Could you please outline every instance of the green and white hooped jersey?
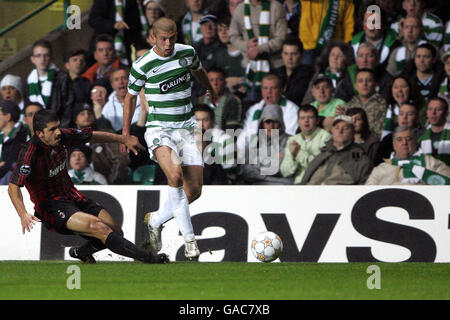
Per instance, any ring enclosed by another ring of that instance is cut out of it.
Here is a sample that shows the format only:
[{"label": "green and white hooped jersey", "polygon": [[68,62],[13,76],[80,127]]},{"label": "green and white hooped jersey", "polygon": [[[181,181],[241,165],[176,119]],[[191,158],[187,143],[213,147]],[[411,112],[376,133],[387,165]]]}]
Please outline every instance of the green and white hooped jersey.
[{"label": "green and white hooped jersey", "polygon": [[161,57],[152,49],[150,50],[134,63],[130,71],[128,86],[128,92],[133,95],[138,95],[141,89],[145,87],[145,96],[148,102],[149,108],[149,112],[146,124],[147,128],[155,127],[174,128],[189,128],[195,126],[195,119],[191,102],[191,70],[200,70],[202,66],[199,58],[192,46],[177,43],[174,47],[174,51],[172,55],[168,57]]}]

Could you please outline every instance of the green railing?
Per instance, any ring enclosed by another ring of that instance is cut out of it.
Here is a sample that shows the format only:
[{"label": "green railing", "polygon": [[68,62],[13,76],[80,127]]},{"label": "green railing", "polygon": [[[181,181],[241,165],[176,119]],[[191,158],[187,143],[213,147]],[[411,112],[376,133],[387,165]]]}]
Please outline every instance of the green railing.
[{"label": "green railing", "polygon": [[56,30],[62,30],[66,29],[67,21],[71,12],[66,12],[70,5],[76,5],[80,8],[80,12],[87,10],[92,6],[93,0],[0,0],[0,62],[12,56],[35,41]]},{"label": "green railing", "polygon": [[[7,33],[38,14],[55,3],[59,1],[57,0],[50,0],[50,1],[26,15],[1,30],[0,31],[0,37],[5,35]],[[64,21],[63,25],[62,25],[57,28],[65,28],[67,20],[68,15],[67,14],[67,9],[70,5],[70,0],[64,0],[63,5],[64,3],[63,10],[63,21]]]}]

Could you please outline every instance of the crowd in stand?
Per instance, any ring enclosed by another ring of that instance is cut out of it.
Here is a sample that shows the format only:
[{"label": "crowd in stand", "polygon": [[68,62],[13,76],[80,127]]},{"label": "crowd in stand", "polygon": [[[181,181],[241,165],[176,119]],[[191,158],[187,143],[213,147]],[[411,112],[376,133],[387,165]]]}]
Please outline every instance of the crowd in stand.
[{"label": "crowd in stand", "polygon": [[[184,0],[185,12],[178,20],[178,42],[194,46],[216,95],[214,102],[199,82],[192,80],[192,106],[201,133],[201,146],[204,159],[204,184],[292,185],[423,184],[437,185],[450,184],[450,25],[448,1],[400,0],[300,0]],[[51,59],[58,54],[47,40],[38,40],[33,45],[30,59],[34,67],[25,80],[9,73],[1,79],[0,124],[0,184],[8,184],[21,145],[33,136],[33,115],[41,109],[52,109],[59,115],[62,127],[82,128],[91,126],[96,129],[120,133],[123,125],[123,107],[131,64],[152,49],[151,31],[153,21],[170,14],[165,0],[94,0],[89,17],[89,24],[95,32],[88,48],[78,48],[66,55],[64,66],[56,66]],[[121,153],[117,144],[93,144],[73,147],[68,156],[71,179],[77,184],[122,184],[141,183],[133,178],[143,168],[152,168],[152,184],[167,184],[158,163],[151,161],[147,151],[138,155]],[[144,135],[150,107],[143,92],[138,96],[131,132],[145,145]]]}]

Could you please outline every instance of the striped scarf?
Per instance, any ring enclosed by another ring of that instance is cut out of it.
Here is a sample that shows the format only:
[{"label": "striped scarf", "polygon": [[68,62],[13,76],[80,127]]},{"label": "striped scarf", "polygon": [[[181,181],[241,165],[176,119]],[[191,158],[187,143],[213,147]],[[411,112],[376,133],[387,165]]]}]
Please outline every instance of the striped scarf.
[{"label": "striped scarf", "polygon": [[395,118],[397,118],[399,113],[399,107],[396,103],[394,106],[390,105],[388,107],[386,113],[386,117],[385,117],[383,130],[381,135],[381,139],[382,139],[386,136],[392,133],[394,129]]},{"label": "striped scarf", "polygon": [[182,28],[184,39],[185,44],[192,45],[196,42],[202,39],[201,29],[200,27],[196,30],[194,34],[193,35],[192,24],[192,14],[189,12],[187,12],[182,21]]},{"label": "striped scarf", "polygon": [[328,67],[325,71],[325,74],[330,77],[333,83],[334,88],[336,88],[341,76],[341,74],[339,73],[331,73],[331,72]]},{"label": "striped scarf", "polygon": [[416,184],[422,182],[429,185],[450,185],[450,180],[448,177],[427,169],[426,168],[425,156],[420,149],[416,153],[407,159],[397,159],[394,157],[392,157],[392,164],[401,167],[403,176],[403,183],[408,184]]},{"label": "striped scarf", "polygon": [[444,52],[446,52],[450,50],[450,20],[449,20],[446,25],[444,39]]},{"label": "striped scarf", "polygon": [[[122,29],[117,32],[114,38],[114,47],[118,57],[119,57],[121,63],[125,65],[129,65],[128,61],[124,41],[124,30]],[[115,7],[116,11],[115,18],[115,22],[122,22],[123,20],[123,7],[124,3],[122,3],[126,0],[115,0]]]},{"label": "striped scarf", "polygon": [[[258,93],[261,88],[262,79],[270,72],[270,66],[268,56],[257,60],[250,60],[246,70],[246,85],[249,87],[254,87]],[[259,19],[259,27],[258,46],[269,42],[270,31],[270,1],[262,1],[262,10]],[[244,11],[244,23],[247,33],[249,39],[255,38],[255,34],[252,28],[250,17],[250,0],[245,0]]]},{"label": "striped scarf", "polygon": [[53,64],[51,64],[47,74],[47,78],[43,81],[39,80],[39,75],[37,69],[34,69],[29,75],[27,79],[27,83],[29,95],[28,97],[31,102],[37,102],[48,108],[50,107],[51,98],[53,82],[55,78],[58,68]]},{"label": "striped scarf", "polygon": [[150,27],[147,20],[145,13],[145,9],[143,6],[143,4],[139,4],[141,5],[138,5],[140,21],[142,29],[141,30],[141,34],[144,39],[146,38],[146,35],[147,31]]},{"label": "striped scarf", "polygon": [[437,155],[434,157],[442,161],[448,165],[450,165],[450,122],[447,122],[444,129],[441,133],[439,141],[436,142],[433,148],[431,137],[432,136],[431,125],[429,125],[424,133],[418,140],[421,148],[425,154],[433,155],[433,149],[438,150],[437,151]]},{"label": "striped scarf", "polygon": [[[393,30],[389,29],[386,32],[384,37],[382,41],[381,49],[379,50],[380,56],[380,63],[382,64],[387,61],[388,58],[390,53],[391,47],[393,46],[397,39],[397,35]],[[356,57],[356,55],[360,44],[367,41],[364,31],[362,31],[355,35],[351,41],[351,44],[354,50],[354,53]]]}]

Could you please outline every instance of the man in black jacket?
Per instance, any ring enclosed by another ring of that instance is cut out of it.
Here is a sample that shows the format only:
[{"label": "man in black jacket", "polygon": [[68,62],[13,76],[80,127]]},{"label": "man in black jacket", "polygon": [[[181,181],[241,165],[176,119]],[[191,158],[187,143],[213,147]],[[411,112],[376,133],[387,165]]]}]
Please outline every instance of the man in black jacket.
[{"label": "man in black jacket", "polygon": [[273,70],[273,71],[282,81],[284,90],[283,93],[286,98],[292,101],[297,105],[300,106],[308,87],[314,73],[314,69],[310,66],[301,64],[303,52],[303,46],[298,38],[289,38],[284,41],[282,48],[282,57],[284,66]]},{"label": "man in black jacket", "polygon": [[15,164],[21,144],[26,142],[27,135],[27,131],[21,122],[18,121],[20,116],[20,109],[15,103],[7,100],[0,101],[0,185],[7,185]]}]

